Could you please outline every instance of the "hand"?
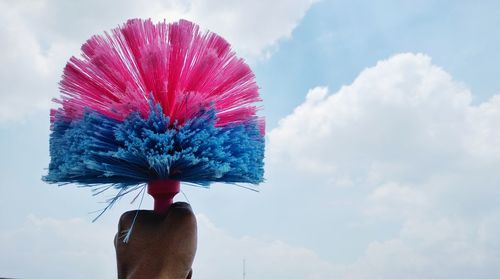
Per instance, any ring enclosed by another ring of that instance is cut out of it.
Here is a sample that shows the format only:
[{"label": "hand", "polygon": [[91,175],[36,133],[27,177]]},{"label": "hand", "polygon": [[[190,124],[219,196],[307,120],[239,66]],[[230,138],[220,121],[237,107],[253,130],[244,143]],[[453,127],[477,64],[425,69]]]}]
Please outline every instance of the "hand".
[{"label": "hand", "polygon": [[118,278],[138,278],[190,279],[192,275],[191,267],[194,259],[197,243],[197,223],[191,207],[187,203],[177,202],[172,205],[164,215],[160,215],[148,210],[139,210],[129,241],[124,244],[123,239],[132,222],[137,211],[130,211],[123,214],[120,219],[117,234],[114,241],[116,250],[118,270]]}]

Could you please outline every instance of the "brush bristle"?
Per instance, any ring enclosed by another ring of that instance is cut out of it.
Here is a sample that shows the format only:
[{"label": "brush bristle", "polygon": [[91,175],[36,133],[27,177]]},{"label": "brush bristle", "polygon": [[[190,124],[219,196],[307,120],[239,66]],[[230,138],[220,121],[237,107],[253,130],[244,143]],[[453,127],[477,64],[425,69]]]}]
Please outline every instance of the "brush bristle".
[{"label": "brush bristle", "polygon": [[62,106],[51,111],[50,163],[48,175],[43,180],[54,183],[78,183],[84,185],[113,184],[120,189],[158,179],[174,179],[206,186],[215,181],[228,182],[260,183],[263,179],[264,133],[264,120],[256,115],[257,108],[254,104],[260,100],[254,74],[243,60],[236,57],[225,40],[214,33],[200,31],[198,26],[185,20],[170,24],[164,22],[155,25],[149,20],[134,19],[102,36],[94,36],[83,45],[81,58],[72,57],[65,68],[60,86],[62,97],[54,101]]}]

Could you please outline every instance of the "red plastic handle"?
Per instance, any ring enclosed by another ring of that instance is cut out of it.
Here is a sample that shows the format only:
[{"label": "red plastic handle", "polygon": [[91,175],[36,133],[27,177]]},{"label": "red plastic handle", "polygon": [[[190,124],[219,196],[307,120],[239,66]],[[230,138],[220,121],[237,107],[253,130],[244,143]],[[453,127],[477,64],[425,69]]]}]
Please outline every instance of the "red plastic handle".
[{"label": "red plastic handle", "polygon": [[168,209],[173,202],[174,197],[180,190],[180,181],[174,180],[156,180],[148,183],[148,192],[154,199],[154,211],[159,214],[163,214],[167,212]]}]

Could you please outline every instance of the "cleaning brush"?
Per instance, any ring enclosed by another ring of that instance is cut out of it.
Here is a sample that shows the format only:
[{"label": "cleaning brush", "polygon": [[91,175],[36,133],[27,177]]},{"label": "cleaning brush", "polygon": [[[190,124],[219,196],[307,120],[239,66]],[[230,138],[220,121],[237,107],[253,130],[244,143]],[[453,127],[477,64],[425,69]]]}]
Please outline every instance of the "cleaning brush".
[{"label": "cleaning brush", "polygon": [[207,187],[213,182],[258,184],[263,181],[264,133],[264,118],[257,116],[257,103],[261,101],[254,74],[244,60],[237,57],[223,38],[214,33],[201,30],[196,24],[183,20],[173,23],[162,22],[155,24],[150,20],[132,19],[108,33],[91,37],[82,47],[81,58],[71,57],[64,69],[60,87],[61,97],[54,100],[59,107],[51,110],[50,161],[47,175],[42,178],[49,183],[64,184],[73,183],[94,188],[98,193],[111,188],[117,188],[118,192],[109,205],[122,196],[147,184],[148,191],[155,199],[154,210],[159,213],[165,213],[183,182]]}]

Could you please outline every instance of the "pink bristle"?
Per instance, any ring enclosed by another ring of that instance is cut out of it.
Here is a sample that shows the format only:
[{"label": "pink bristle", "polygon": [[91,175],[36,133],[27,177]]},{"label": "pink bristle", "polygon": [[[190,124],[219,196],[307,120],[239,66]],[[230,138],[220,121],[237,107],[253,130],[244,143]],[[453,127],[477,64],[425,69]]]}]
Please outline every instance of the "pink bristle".
[{"label": "pink bristle", "polygon": [[65,68],[60,86],[62,94],[62,99],[55,101],[63,106],[59,111],[65,117],[72,119],[81,117],[85,109],[89,108],[114,119],[122,120],[135,110],[144,116],[148,116],[149,108],[148,101],[151,95],[155,102],[160,104],[165,114],[180,124],[193,117],[202,109],[216,108],[218,122],[217,127],[250,120],[255,118],[257,109],[252,103],[260,101],[254,75],[242,59],[237,58],[227,42],[219,36],[211,32],[202,33],[197,25],[184,20],[172,24],[160,23],[155,25],[149,20],[129,20],[124,26],[102,36],[94,36],[82,46],[82,59],[72,57]]},{"label": "pink bristle", "polygon": [[259,117],[257,121],[259,129],[261,135],[264,136],[265,134],[265,130],[266,126],[265,125],[265,119],[263,117]]}]

